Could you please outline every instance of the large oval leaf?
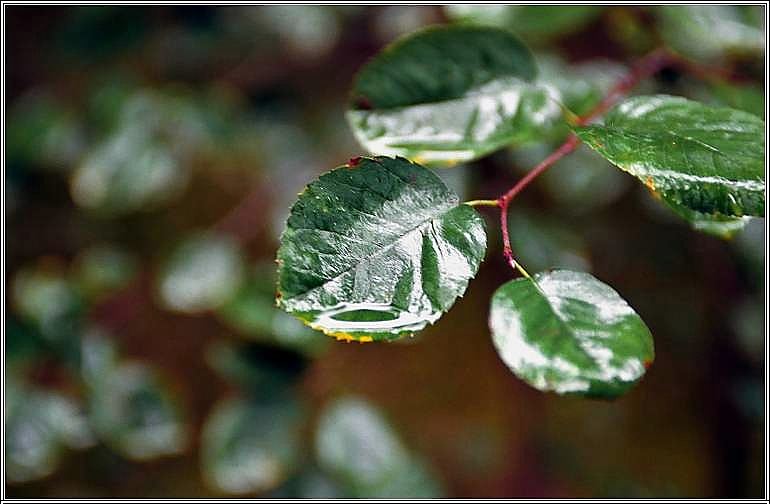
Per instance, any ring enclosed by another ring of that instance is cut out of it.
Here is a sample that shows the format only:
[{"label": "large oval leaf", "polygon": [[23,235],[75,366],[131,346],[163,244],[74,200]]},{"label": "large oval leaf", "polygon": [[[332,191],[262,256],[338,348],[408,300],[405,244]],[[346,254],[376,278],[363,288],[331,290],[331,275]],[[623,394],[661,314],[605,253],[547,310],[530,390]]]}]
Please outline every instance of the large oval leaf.
[{"label": "large oval leaf", "polygon": [[607,397],[613,397],[622,394],[641,378],[654,357],[653,341],[648,328],[628,304],[612,289],[588,274],[562,270],[534,275],[534,279],[519,279],[508,282],[498,289],[493,296],[489,321],[494,343],[501,358],[517,376],[539,390]]},{"label": "large oval leaf", "polygon": [[764,157],[765,153],[765,122],[749,113],[727,108],[715,108],[682,98],[662,95],[633,97],[623,102],[607,114],[604,124],[574,128],[577,135],[587,144],[617,166],[638,178],[665,200],[704,214],[721,214],[727,216],[764,215],[765,201]]},{"label": "large oval leaf", "polygon": [[507,145],[526,141],[538,136],[543,126],[561,116],[559,106],[548,98],[548,92],[529,83],[536,77],[536,66],[528,49],[511,33],[496,28],[464,26],[445,26],[428,28],[400,40],[387,48],[362,68],[355,81],[352,93],[353,105],[347,117],[359,142],[375,154],[402,155],[423,163],[448,164],[476,159]]},{"label": "large oval leaf", "polygon": [[486,249],[486,236],[482,219],[472,207],[460,204],[457,195],[448,189],[434,173],[402,158],[377,157],[357,159],[322,176],[305,189],[293,207],[278,252],[279,274],[279,305],[314,328],[342,339],[365,341],[394,339],[420,330],[440,317],[466,289],[468,281],[476,274]]}]

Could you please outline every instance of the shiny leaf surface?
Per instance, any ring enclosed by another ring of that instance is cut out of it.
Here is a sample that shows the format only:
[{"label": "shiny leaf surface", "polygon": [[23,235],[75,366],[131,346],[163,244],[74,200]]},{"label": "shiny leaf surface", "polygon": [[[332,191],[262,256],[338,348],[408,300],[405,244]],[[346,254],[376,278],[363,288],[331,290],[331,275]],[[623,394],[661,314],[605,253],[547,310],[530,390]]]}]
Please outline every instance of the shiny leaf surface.
[{"label": "shiny leaf surface", "polygon": [[503,285],[493,294],[489,321],[495,346],[501,358],[517,376],[539,390],[604,397],[614,397],[622,394],[641,378],[654,358],[653,342],[649,330],[630,306],[612,289],[588,274],[562,270],[534,275],[533,280],[524,278],[511,281]]},{"label": "shiny leaf surface", "polygon": [[305,189],[293,207],[278,251],[279,273],[279,305],[314,328],[341,339],[364,341],[395,339],[422,329],[439,318],[464,292],[469,281],[476,273],[485,253],[486,236],[482,219],[473,208],[459,203],[458,198],[429,170],[400,158],[377,157],[353,160],[351,165],[340,167],[322,176]]},{"label": "shiny leaf surface", "polygon": [[362,68],[355,81],[352,93],[352,108],[348,113],[348,119],[359,142],[371,152],[377,154],[406,156],[419,162],[445,165],[476,159],[507,145],[524,142],[538,136],[542,128],[558,119],[561,114],[559,107],[549,99],[546,91],[531,84],[537,73],[534,61],[529,51],[514,35],[502,30],[480,27],[445,26],[428,28],[400,40],[387,48]]},{"label": "shiny leaf surface", "polygon": [[765,154],[764,121],[751,114],[728,108],[714,108],[682,98],[660,95],[634,97],[623,102],[607,114],[604,124],[574,129],[584,142],[617,166],[635,176],[666,201],[705,214],[719,214],[727,216],[764,215],[765,200],[764,158]]}]

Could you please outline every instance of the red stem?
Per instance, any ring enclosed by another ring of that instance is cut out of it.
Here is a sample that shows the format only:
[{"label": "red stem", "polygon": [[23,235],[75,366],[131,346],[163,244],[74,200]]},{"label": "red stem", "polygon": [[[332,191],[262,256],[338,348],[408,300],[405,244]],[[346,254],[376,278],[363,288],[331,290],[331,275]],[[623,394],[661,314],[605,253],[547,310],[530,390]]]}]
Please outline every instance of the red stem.
[{"label": "red stem", "polygon": [[[659,49],[650,53],[634,64],[629,73],[617,81],[607,94],[591,111],[575,120],[574,124],[580,126],[586,125],[609,110],[618,100],[624,96],[642,80],[656,73],[667,66],[674,64],[681,64],[686,68],[690,68],[685,60],[665,49]],[[535,179],[563,157],[575,150],[580,143],[580,139],[574,134],[570,134],[566,141],[537,165],[497,200],[501,212],[500,219],[503,242],[503,256],[513,269],[518,269],[516,261],[513,255],[507,223],[508,206],[513,198]]]}]

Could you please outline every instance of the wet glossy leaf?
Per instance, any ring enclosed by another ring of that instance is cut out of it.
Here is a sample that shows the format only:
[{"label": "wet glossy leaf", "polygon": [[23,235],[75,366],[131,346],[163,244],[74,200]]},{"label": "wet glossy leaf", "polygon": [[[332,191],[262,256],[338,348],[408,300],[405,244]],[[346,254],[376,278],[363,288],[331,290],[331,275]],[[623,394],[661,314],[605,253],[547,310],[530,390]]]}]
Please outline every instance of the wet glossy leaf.
[{"label": "wet glossy leaf", "polygon": [[90,418],[99,438],[121,455],[134,460],[146,460],[158,457],[177,454],[184,450],[188,437],[187,428],[183,422],[179,408],[152,369],[144,365],[136,363],[123,363],[100,376],[100,380],[90,387]]},{"label": "wet glossy leaf", "polygon": [[44,477],[53,472],[58,466],[65,447],[80,449],[92,446],[94,439],[81,409],[70,399],[58,393],[25,386],[19,389],[12,385],[6,388],[7,409],[5,420],[5,469],[8,480],[14,482],[30,481]]},{"label": "wet glossy leaf", "polygon": [[745,6],[727,5],[667,5],[657,9],[662,21],[662,34],[667,43],[679,51],[697,58],[717,57],[732,53],[761,53],[765,47],[765,36],[761,27],[752,24],[751,16]]},{"label": "wet glossy leaf", "polygon": [[340,167],[322,176],[305,189],[293,207],[278,251],[279,273],[279,305],[314,328],[342,339],[365,341],[395,339],[420,330],[437,320],[464,292],[470,279],[475,275],[485,252],[486,238],[483,222],[474,208],[460,204],[457,197],[429,170],[400,158],[358,158],[352,165]]},{"label": "wet glossy leaf", "polygon": [[237,293],[217,311],[218,318],[242,335],[254,340],[293,349],[309,355],[316,355],[324,349],[329,341],[325,337],[275,306],[275,287],[276,283],[275,264],[258,264]]},{"label": "wet glossy leaf", "polygon": [[337,480],[354,498],[435,498],[441,495],[440,485],[422,460],[410,453],[379,411],[364,401],[352,398],[343,398],[332,403],[324,410],[319,421],[315,444],[319,465]]},{"label": "wet glossy leaf", "polygon": [[561,112],[557,104],[549,100],[546,90],[531,85],[537,72],[534,60],[528,50],[514,35],[502,30],[480,27],[445,26],[428,28],[400,40],[387,48],[363,67],[356,78],[352,92],[352,108],[348,113],[348,119],[359,142],[371,152],[377,154],[406,156],[418,162],[443,165],[476,159],[508,145],[525,142],[538,136],[543,128],[560,118]]},{"label": "wet glossy leaf", "polygon": [[724,239],[729,239],[736,233],[742,230],[752,219],[752,217],[737,217],[725,216],[717,214],[704,214],[667,201],[666,204],[670,208],[678,215],[690,223],[693,229],[708,234]]},{"label": "wet glossy leaf", "polygon": [[634,97],[623,102],[607,114],[604,124],[574,129],[584,142],[616,165],[644,182],[652,191],[673,204],[706,214],[721,214],[727,216],[764,215],[764,190],[765,122],[753,115],[729,108],[714,108],[682,98],[659,95]]},{"label": "wet glossy leaf", "polygon": [[454,4],[443,7],[450,17],[457,20],[505,28],[509,29],[529,42],[535,42],[577,31],[601,14],[601,7],[582,5],[494,5],[467,4]]},{"label": "wet glossy leaf", "polygon": [[295,471],[299,456],[300,430],[303,417],[299,405],[293,401],[261,403],[242,399],[231,399],[218,404],[205,423],[202,436],[202,468],[206,482],[213,488],[223,493],[240,494],[262,492],[275,488],[282,483]]},{"label": "wet glossy leaf", "polygon": [[185,313],[198,313],[220,307],[234,296],[243,280],[244,270],[244,260],[239,246],[231,237],[209,233],[200,233],[187,238],[175,248],[166,262],[159,277],[157,289],[161,300],[167,309]]},{"label": "wet glossy leaf", "polygon": [[654,358],[653,342],[649,330],[630,306],[612,289],[588,274],[562,270],[534,275],[533,279],[516,279],[505,284],[493,294],[489,321],[494,343],[501,358],[517,376],[539,390],[605,397],[613,397],[623,394],[641,378]]}]

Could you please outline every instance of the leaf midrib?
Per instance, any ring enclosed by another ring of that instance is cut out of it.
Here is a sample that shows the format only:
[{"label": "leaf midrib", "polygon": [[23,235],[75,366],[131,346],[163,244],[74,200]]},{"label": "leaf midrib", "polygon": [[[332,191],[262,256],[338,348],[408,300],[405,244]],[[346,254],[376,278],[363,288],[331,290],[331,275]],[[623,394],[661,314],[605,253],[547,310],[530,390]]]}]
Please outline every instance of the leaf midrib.
[{"label": "leaf midrib", "polygon": [[[407,230],[390,243],[382,247],[377,251],[372,254],[368,255],[362,260],[352,265],[333,277],[328,279],[321,284],[306,291],[299,295],[288,298],[282,299],[282,303],[293,300],[299,300],[308,296],[319,289],[323,288],[328,284],[333,282],[357,268],[362,264],[368,261],[372,261],[376,257],[378,257],[392,248],[408,235],[417,231],[421,228],[443,217],[448,213],[460,207],[459,204],[451,207]],[[294,230],[291,231],[294,235]]]}]

